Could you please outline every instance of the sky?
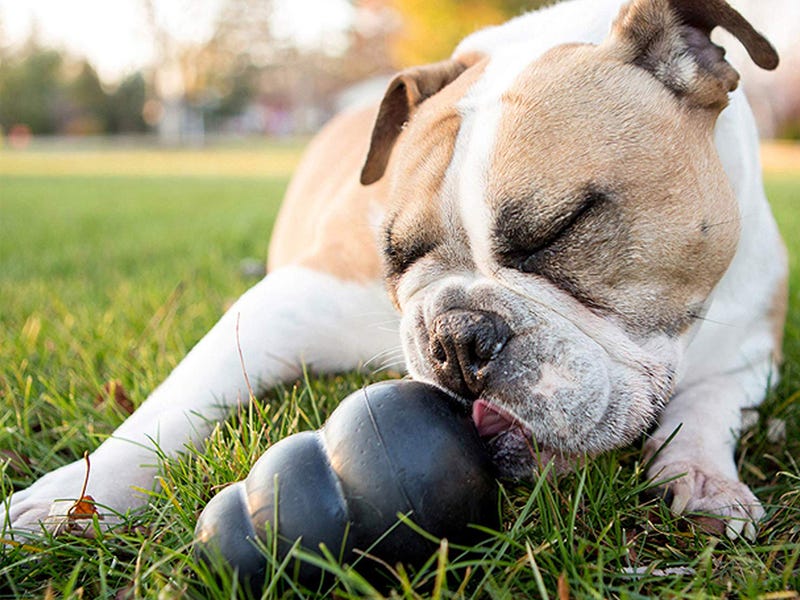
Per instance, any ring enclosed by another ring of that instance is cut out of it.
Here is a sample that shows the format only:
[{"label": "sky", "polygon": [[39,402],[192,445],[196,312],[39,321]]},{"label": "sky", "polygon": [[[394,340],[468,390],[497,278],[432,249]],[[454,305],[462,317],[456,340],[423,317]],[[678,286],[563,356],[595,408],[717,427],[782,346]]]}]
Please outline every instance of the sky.
[{"label": "sky", "polygon": [[[147,22],[142,0],[0,0],[0,32],[3,44],[18,44],[25,40],[35,26],[42,42],[88,58],[104,81],[113,82],[152,62],[155,57],[149,38]],[[292,37],[301,45],[311,45],[325,34],[345,29],[353,17],[353,8],[347,0],[274,0],[276,7],[275,30],[278,35]],[[154,0],[158,19],[177,38],[188,41],[207,39],[211,32],[211,24],[219,9],[220,0]]]}]

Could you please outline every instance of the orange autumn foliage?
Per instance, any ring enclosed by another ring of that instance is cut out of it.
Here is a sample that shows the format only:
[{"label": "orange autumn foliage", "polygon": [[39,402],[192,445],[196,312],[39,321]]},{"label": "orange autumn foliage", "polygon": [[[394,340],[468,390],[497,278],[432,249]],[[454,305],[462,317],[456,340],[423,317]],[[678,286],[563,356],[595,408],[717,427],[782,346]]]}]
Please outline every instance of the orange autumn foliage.
[{"label": "orange autumn foliage", "polygon": [[471,33],[488,25],[499,24],[510,18],[544,3],[542,0],[535,1],[507,0],[437,0],[433,2],[429,0],[386,0],[388,5],[401,17],[402,24],[392,40],[391,48],[393,59],[400,68],[442,60],[450,55],[459,41]]}]

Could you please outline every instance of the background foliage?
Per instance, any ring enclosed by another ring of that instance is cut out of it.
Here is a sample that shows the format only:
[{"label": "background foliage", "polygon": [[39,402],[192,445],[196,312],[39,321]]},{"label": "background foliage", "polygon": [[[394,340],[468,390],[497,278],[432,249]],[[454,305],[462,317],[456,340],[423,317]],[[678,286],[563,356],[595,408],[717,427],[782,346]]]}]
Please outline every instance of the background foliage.
[{"label": "background foliage", "polygon": [[458,43],[467,35],[485,26],[499,24],[526,11],[545,4],[545,0],[526,1],[522,0],[439,0],[435,2],[427,0],[391,0],[391,5],[401,16],[403,25],[392,41],[393,56],[399,66],[408,66],[441,60],[449,56]]}]

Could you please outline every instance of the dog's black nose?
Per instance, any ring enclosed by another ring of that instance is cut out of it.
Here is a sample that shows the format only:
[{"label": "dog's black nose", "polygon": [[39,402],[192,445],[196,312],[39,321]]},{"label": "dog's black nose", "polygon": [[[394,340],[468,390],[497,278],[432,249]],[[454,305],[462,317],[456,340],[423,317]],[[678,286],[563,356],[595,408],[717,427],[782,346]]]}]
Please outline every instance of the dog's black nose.
[{"label": "dog's black nose", "polygon": [[432,324],[430,335],[429,353],[434,371],[441,384],[467,398],[477,398],[484,388],[489,364],[501,351],[511,335],[511,329],[498,314],[482,311],[460,310],[450,310],[436,317]]}]

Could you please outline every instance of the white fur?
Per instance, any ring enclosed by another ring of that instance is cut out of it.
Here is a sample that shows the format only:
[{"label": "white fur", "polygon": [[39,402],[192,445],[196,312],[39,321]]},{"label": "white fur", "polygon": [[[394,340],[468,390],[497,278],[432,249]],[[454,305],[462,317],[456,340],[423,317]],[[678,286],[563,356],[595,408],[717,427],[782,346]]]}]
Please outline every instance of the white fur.
[{"label": "white fur", "polygon": [[738,200],[742,224],[741,236],[732,264],[715,289],[706,315],[688,344],[680,382],[675,395],[664,411],[652,445],[657,445],[677,431],[672,443],[660,453],[651,470],[658,478],[666,480],[687,472],[673,487],[675,510],[701,512],[715,510],[729,516],[728,535],[734,536],[744,532],[750,539],[756,535],[753,522],[763,517],[764,512],[754,495],[738,479],[733,454],[742,426],[742,409],[760,404],[770,385],[777,382],[777,371],[772,361],[775,348],[774,325],[767,317],[787,267],[787,261],[775,222],[764,194],[759,164],[758,141],[754,119],[742,92],[736,91],[731,96],[730,106],[722,112],[716,127],[716,144],[721,160]]}]

